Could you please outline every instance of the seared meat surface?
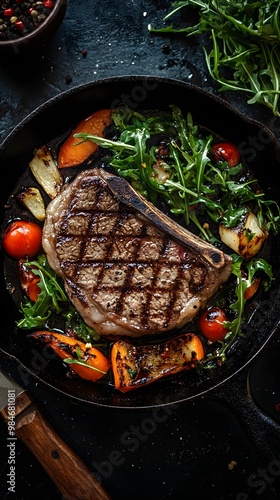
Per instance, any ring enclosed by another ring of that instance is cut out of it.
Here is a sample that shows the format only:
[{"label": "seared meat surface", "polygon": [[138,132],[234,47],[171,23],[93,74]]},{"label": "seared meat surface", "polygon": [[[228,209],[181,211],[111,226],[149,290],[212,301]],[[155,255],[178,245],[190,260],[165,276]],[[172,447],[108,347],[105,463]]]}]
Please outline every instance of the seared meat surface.
[{"label": "seared meat surface", "polygon": [[133,337],[159,333],[181,327],[192,320],[199,311],[222,284],[227,281],[231,273],[231,258],[175,223],[134,191],[126,181],[101,169],[83,171],[69,184],[64,187],[59,195],[49,204],[43,231],[43,246],[51,266],[63,279],[68,296],[87,324],[103,335],[125,335]]}]

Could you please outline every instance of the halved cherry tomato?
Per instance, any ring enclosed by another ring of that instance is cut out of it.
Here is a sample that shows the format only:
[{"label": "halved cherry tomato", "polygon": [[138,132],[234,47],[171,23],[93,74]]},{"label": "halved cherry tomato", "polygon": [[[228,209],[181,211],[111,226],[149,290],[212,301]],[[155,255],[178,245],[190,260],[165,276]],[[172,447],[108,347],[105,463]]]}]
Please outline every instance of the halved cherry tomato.
[{"label": "halved cherry tomato", "polygon": [[35,275],[32,271],[32,267],[26,265],[26,260],[21,259],[18,264],[19,274],[21,286],[22,288],[29,298],[31,300],[35,303],[38,298],[39,293],[40,294],[41,290],[38,285],[38,283],[40,280],[39,276]]},{"label": "halved cherry tomato", "polygon": [[6,229],[4,233],[3,240],[3,245],[6,252],[13,258],[18,260],[33,257],[39,253],[41,247],[42,233],[41,227],[35,223],[22,220],[18,220],[11,223]]},{"label": "halved cherry tomato", "polygon": [[209,340],[213,342],[224,339],[226,334],[229,330],[225,327],[224,323],[228,321],[227,315],[223,309],[219,307],[213,307],[206,310],[201,316],[198,323],[201,331],[204,336]]},{"label": "halved cherry tomato", "polygon": [[213,145],[211,149],[214,154],[214,157],[216,161],[225,161],[227,162],[229,167],[233,167],[239,164],[240,162],[240,154],[237,147],[234,145],[230,143],[226,142],[222,142],[214,145]]},{"label": "halved cherry tomato", "polygon": [[[101,351],[78,340],[56,332],[48,331],[39,331],[31,335],[33,337],[48,344],[62,360],[71,359],[74,361],[68,364],[69,368],[82,378],[87,380],[96,381],[104,377],[110,368],[111,364]],[[79,365],[79,359],[80,358],[81,362]]]},{"label": "halved cherry tomato", "polygon": [[98,147],[94,142],[89,140],[78,144],[81,140],[80,138],[76,138],[73,136],[77,133],[85,133],[98,136],[99,137],[104,137],[104,130],[111,122],[112,109],[103,109],[95,112],[77,125],[75,129],[63,144],[60,149],[58,157],[58,166],[61,168],[71,167],[82,163],[92,154],[96,151]]}]

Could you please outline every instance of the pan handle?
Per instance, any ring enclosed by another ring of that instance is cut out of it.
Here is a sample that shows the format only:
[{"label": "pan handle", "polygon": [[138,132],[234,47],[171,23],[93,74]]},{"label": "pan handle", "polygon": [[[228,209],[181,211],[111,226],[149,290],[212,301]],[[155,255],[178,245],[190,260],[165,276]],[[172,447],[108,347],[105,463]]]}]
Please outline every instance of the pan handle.
[{"label": "pan handle", "polygon": [[[264,363],[261,363],[263,354],[266,358],[274,358],[277,368],[280,351],[280,330],[274,334],[271,341],[258,356],[253,363],[243,369],[238,374],[225,384],[218,389],[213,395],[213,399],[217,400],[223,405],[227,405],[231,411],[237,418],[262,460],[267,466],[276,460],[280,468],[280,424],[276,422],[278,414],[280,410],[280,392],[277,388],[269,394],[268,400],[271,407],[268,414],[265,409],[262,409],[254,396],[259,389],[257,386],[252,389],[252,377],[254,370],[261,369],[260,377],[266,382],[266,377],[263,371]],[[272,417],[273,413],[276,417],[276,420]],[[266,367],[269,371],[269,362]]]},{"label": "pan handle", "polygon": [[[17,396],[14,403],[15,407],[14,434],[25,444],[38,460],[44,468],[60,491],[65,499],[86,500],[110,500],[109,496],[104,490],[95,477],[82,461],[56,433],[47,421],[34,402],[25,391]],[[9,426],[9,415],[8,406],[5,406],[0,412]]]}]

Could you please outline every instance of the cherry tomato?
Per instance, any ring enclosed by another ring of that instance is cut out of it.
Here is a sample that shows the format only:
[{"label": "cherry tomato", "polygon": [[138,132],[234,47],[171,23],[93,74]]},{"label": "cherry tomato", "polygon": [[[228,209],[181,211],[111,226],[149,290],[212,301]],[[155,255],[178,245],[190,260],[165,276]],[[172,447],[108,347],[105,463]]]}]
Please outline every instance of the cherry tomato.
[{"label": "cherry tomato", "polygon": [[213,307],[206,310],[201,316],[199,320],[199,327],[203,335],[209,340],[214,342],[219,340],[223,340],[228,330],[223,324],[228,321],[228,319],[224,310],[218,307]]},{"label": "cherry tomato", "polygon": [[7,228],[4,233],[3,240],[3,245],[6,252],[13,258],[19,260],[21,259],[33,257],[38,254],[41,247],[42,231],[40,227],[35,223],[21,220],[12,222]]},{"label": "cherry tomato", "polygon": [[213,145],[211,149],[214,154],[214,157],[216,161],[227,161],[229,167],[233,167],[239,164],[240,162],[240,154],[236,146],[230,143],[225,142],[221,142],[214,145]]}]

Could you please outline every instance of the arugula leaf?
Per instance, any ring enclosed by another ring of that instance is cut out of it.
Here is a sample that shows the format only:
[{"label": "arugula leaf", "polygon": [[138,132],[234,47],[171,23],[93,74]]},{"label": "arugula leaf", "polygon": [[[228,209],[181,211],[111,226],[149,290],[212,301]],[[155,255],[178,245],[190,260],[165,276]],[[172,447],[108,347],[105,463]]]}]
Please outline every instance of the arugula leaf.
[{"label": "arugula leaf", "polygon": [[42,254],[38,256],[37,260],[28,262],[24,265],[32,267],[32,272],[40,278],[38,285],[41,291],[36,302],[33,302],[25,297],[24,302],[21,303],[21,311],[23,314],[23,319],[17,322],[17,326],[22,329],[27,329],[35,327],[39,327],[44,326],[52,311],[58,313],[61,311],[60,302],[67,302],[67,297],[65,292],[60,284],[56,274],[50,267],[47,262],[46,256]]},{"label": "arugula leaf", "polygon": [[84,322],[79,314],[72,304],[68,300],[66,309],[62,311],[61,315],[65,320],[65,328],[74,331],[77,336],[86,343],[98,340],[101,337],[95,331]]},{"label": "arugula leaf", "polygon": [[235,315],[234,319],[225,324],[226,328],[229,330],[225,337],[224,341],[220,341],[220,347],[217,348],[215,352],[211,354],[201,361],[199,369],[207,369],[212,368],[218,364],[225,363],[227,352],[236,340],[238,336],[242,335],[242,326],[244,323],[244,314],[246,302],[245,295],[245,290],[252,285],[255,278],[260,272],[265,276],[262,282],[265,291],[267,291],[271,285],[273,278],[272,267],[264,258],[255,258],[247,262],[240,256],[234,253],[232,256],[233,262],[232,273],[236,278],[235,291],[236,301],[231,303],[229,307]]},{"label": "arugula leaf", "polygon": [[65,292],[62,281],[52,268],[49,265],[45,254],[40,254],[36,260],[27,262],[24,265],[32,267],[32,272],[40,278],[38,286],[41,290],[35,303],[25,297],[21,305],[20,310],[24,317],[16,323],[19,329],[30,329],[47,326],[46,325],[52,314],[60,315],[65,321],[65,326],[75,332],[79,338],[87,342],[98,339],[99,336],[93,329],[86,325],[74,307],[69,300]]}]

